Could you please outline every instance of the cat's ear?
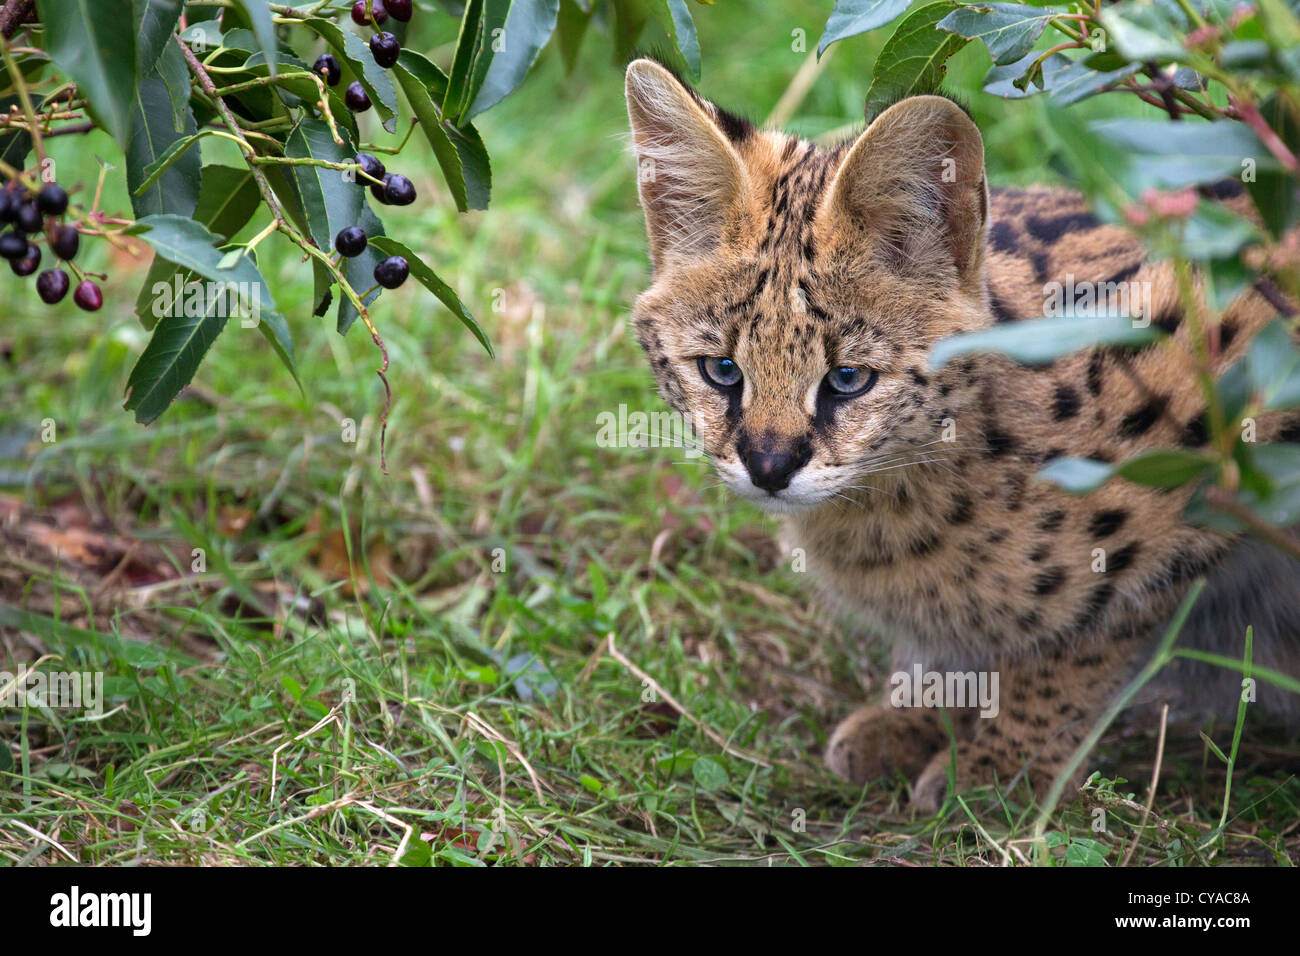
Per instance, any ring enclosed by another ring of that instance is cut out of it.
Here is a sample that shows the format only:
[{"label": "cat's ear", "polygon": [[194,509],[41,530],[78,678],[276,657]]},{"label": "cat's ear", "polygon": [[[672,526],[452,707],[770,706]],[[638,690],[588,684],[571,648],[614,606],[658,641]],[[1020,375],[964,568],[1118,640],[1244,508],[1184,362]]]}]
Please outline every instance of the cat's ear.
[{"label": "cat's ear", "polygon": [[752,133],[752,127],[699,98],[669,71],[651,59],[638,59],[630,64],[626,73],[626,98],[637,162],[639,196],[646,218],[652,261],[657,271],[669,255],[696,256],[719,243],[725,223],[745,193],[745,169],[732,141]]},{"label": "cat's ear", "polygon": [[982,138],[976,126],[957,104],[939,96],[919,96],[903,100],[882,112],[858,138],[839,168],[826,200],[833,214],[847,218],[854,227],[865,230],[879,246],[883,258],[901,270],[932,274],[949,262],[955,268],[959,282],[981,283],[988,205]]}]

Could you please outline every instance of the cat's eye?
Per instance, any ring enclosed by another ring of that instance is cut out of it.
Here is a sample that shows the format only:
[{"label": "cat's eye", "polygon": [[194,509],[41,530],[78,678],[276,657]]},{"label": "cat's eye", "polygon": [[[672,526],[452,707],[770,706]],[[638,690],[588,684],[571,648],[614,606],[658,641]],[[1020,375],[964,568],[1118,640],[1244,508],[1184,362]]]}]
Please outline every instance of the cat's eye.
[{"label": "cat's eye", "polygon": [[702,377],[710,384],[718,388],[729,389],[734,388],[740,385],[743,377],[740,368],[732,359],[724,357],[700,357],[699,362],[699,367]]},{"label": "cat's eye", "polygon": [[846,366],[841,366],[832,369],[827,375],[825,381],[830,391],[838,398],[848,398],[863,394],[871,388],[876,382],[878,375],[876,371]]}]

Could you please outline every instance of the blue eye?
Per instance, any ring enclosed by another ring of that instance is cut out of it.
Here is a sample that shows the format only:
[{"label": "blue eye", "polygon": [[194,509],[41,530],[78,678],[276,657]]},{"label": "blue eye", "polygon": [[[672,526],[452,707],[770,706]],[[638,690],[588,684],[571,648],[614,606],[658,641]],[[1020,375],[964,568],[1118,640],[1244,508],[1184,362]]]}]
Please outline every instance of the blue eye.
[{"label": "blue eye", "polygon": [[873,370],[868,370],[852,367],[842,366],[833,369],[826,375],[826,382],[831,391],[838,397],[851,397],[865,393],[876,383],[877,373]]},{"label": "blue eye", "polygon": [[719,388],[733,388],[741,383],[743,377],[740,368],[732,359],[724,357],[701,357],[699,361],[699,366],[702,377],[710,384]]}]

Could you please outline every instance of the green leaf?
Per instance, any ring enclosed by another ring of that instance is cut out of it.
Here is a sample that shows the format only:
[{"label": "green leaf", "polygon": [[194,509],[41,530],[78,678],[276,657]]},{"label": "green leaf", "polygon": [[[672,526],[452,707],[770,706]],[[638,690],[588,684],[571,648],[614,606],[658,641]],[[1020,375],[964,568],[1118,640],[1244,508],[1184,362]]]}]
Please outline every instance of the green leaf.
[{"label": "green leaf", "polygon": [[191,110],[186,106],[182,132],[178,134],[172,121],[171,102],[166,83],[155,71],[142,80],[136,90],[130,135],[125,152],[127,163],[127,182],[136,218],[166,213],[184,217],[190,216],[196,207],[201,183],[201,158],[197,151],[183,151],[196,140],[197,128]]},{"label": "green leaf", "polygon": [[701,756],[693,764],[691,768],[692,774],[697,784],[706,791],[714,791],[725,787],[729,782],[729,777],[726,767],[715,758],[707,756]]},{"label": "green leaf", "polygon": [[170,43],[165,47],[156,64],[157,75],[164,81],[172,107],[173,129],[177,134],[184,134],[187,118],[193,116],[190,105],[191,91],[191,80],[189,70],[183,54],[176,43]]},{"label": "green leaf", "polygon": [[1180,60],[1186,52],[1178,38],[1180,31],[1164,10],[1156,4],[1126,4],[1119,7],[1101,8],[1100,21],[1114,49],[1128,59],[1142,62]]},{"label": "green leaf", "polygon": [[[0,136],[0,159],[18,169],[22,169],[26,167],[28,157],[32,149],[32,141],[30,136],[25,130],[19,129]],[[7,114],[15,109],[21,109],[21,99],[16,94],[0,99],[0,112]],[[30,94],[34,109],[39,109],[43,99],[39,94]]]},{"label": "green leaf", "polygon": [[1211,200],[1201,199],[1190,218],[1170,223],[1166,230],[1147,237],[1151,257],[1156,260],[1178,258],[1202,261],[1233,256],[1246,245],[1261,240],[1260,232],[1253,224],[1222,204]]},{"label": "green leaf", "polygon": [[[1007,99],[1018,99],[1054,89],[1058,77],[1075,63],[1062,54],[1057,53],[1038,63],[1041,54],[1036,51],[1032,51],[1015,62],[1000,66],[994,65],[985,76],[983,91]],[[1033,75],[1027,75],[1030,68],[1034,68],[1038,64]]]},{"label": "green leaf", "polygon": [[939,28],[969,39],[979,39],[985,44],[995,64],[1002,65],[1011,63],[1023,57],[1030,51],[1050,20],[1056,15],[1056,11],[1044,11],[1038,8],[1006,3],[986,3],[960,7],[938,24]]},{"label": "green leaf", "polygon": [[1065,858],[1065,866],[1072,867],[1106,867],[1106,857],[1110,849],[1097,841],[1085,839],[1072,839],[1066,851]]},{"label": "green leaf", "polygon": [[323,38],[332,48],[366,91],[381,119],[384,128],[390,133],[396,131],[397,101],[396,92],[389,74],[376,63],[366,44],[354,33],[340,29],[334,22],[318,18],[304,20],[303,25]]},{"label": "green leaf", "polygon": [[[213,164],[203,168],[203,176],[198,203],[193,218],[218,236],[221,241],[227,241],[244,227],[261,204],[261,196],[251,172],[245,167],[239,168]],[[136,301],[136,313],[145,329],[153,329],[159,317],[154,314],[154,306],[157,299],[155,291],[160,285],[172,285],[178,269],[175,264],[156,256]],[[181,279],[183,283],[191,280],[194,274],[186,272]]]},{"label": "green leaf", "polygon": [[572,0],[561,0],[556,33],[562,58],[564,62],[566,75],[571,75],[576,66],[580,48],[592,18],[591,10],[585,11]]},{"label": "green leaf", "polygon": [[819,40],[817,54],[819,58],[831,44],[842,39],[872,30],[885,25],[900,16],[908,7],[910,0],[837,0]]},{"label": "green leaf", "polygon": [[1059,457],[1046,464],[1036,475],[1037,480],[1053,482],[1072,494],[1086,494],[1098,488],[1113,476],[1114,470],[1112,466],[1106,463],[1088,459],[1069,457]]},{"label": "green leaf", "polygon": [[258,44],[273,77],[277,72],[277,61],[278,45],[272,13],[268,0],[233,0],[235,9],[242,11],[250,24]]},{"label": "green leaf", "polygon": [[1246,366],[1253,389],[1264,410],[1286,409],[1300,406],[1300,353],[1286,324],[1276,319],[1264,327],[1252,340],[1245,358]]},{"label": "green leaf", "polygon": [[[1281,237],[1300,221],[1300,186],[1293,175],[1279,168],[1273,170],[1259,169],[1253,178],[1247,177],[1246,185],[1265,224],[1274,237]],[[1281,96],[1275,93],[1261,105],[1260,111],[1265,121],[1294,154],[1300,154],[1300,121],[1284,106]]]},{"label": "green leaf", "polygon": [[[339,232],[359,223],[366,193],[364,185],[345,175],[343,171],[312,165],[289,166],[305,208],[310,237],[318,248],[328,253],[332,252],[334,240]],[[297,159],[312,159],[338,163],[351,163],[357,153],[350,144],[340,147],[334,141],[328,125],[320,120],[305,118],[294,127],[286,141],[286,156]]]},{"label": "green leaf", "polygon": [[134,0],[138,35],[137,69],[139,77],[146,75],[155,67],[166,46],[176,46],[171,40],[181,14],[182,0]]},{"label": "green leaf", "polygon": [[[128,378],[126,409],[135,411],[136,422],[147,425],[158,418],[190,380],[213,342],[225,326],[231,311],[227,295],[204,295],[201,300],[187,295],[184,302],[173,301],[160,320],[150,341]],[[252,318],[260,323],[275,316],[274,303],[262,277],[252,259],[244,256],[232,270],[219,269],[223,254],[215,245],[220,238],[192,219],[166,214],[143,218],[126,232],[141,237],[163,258],[197,276],[217,284],[210,289],[226,289],[233,282]],[[192,301],[199,306],[190,310],[183,306]]]},{"label": "green leaf", "polygon": [[[374,267],[386,256],[375,243],[384,236],[384,225],[368,206],[364,204],[359,224],[368,236],[368,245],[360,256],[342,260],[341,268],[349,283],[360,295],[375,285],[373,275]],[[347,296],[340,294],[337,318],[337,332],[345,334],[360,314]],[[368,307],[381,295],[382,289],[376,288],[362,297],[362,302]]]},{"label": "green leaf", "polygon": [[436,103],[445,100],[449,80],[431,61],[414,51],[403,49],[395,74],[433,149],[455,198],[459,210],[486,209],[490,199],[491,171],[488,153],[478,132],[470,123],[454,126],[447,122],[439,122],[441,115]]},{"label": "green leaf", "polygon": [[[530,0],[530,2],[512,2],[508,4],[509,12],[499,37],[484,36],[492,52],[489,62],[481,74],[477,62],[474,73],[476,80],[470,107],[459,119],[470,119],[501,101],[520,84],[555,28],[559,9],[559,0]],[[488,11],[500,5],[489,0]],[[698,42],[696,42],[696,57],[698,62]],[[480,58],[486,55],[481,47]]]},{"label": "green leaf", "polygon": [[413,277],[438,298],[474,335],[490,355],[494,355],[490,342],[482,329],[452,289],[436,275],[430,267],[407,246],[389,237],[381,237],[370,242],[374,246],[386,256],[401,256],[407,260]]},{"label": "green leaf", "polygon": [[461,19],[456,49],[441,105],[441,114],[457,117],[464,111],[475,57],[480,40],[483,0],[468,0]]},{"label": "green leaf", "polygon": [[698,82],[701,71],[700,51],[698,37],[694,23],[685,0],[649,0],[649,10],[665,32],[673,45],[673,51],[689,79]]},{"label": "green leaf", "polygon": [[1213,469],[1214,461],[1201,454],[1191,451],[1171,449],[1157,449],[1131,458],[1116,466],[1115,474],[1142,486],[1166,489],[1181,487],[1201,477]]},{"label": "green leaf", "polygon": [[972,353],[1000,353],[1026,365],[1045,365],[1062,356],[1096,345],[1117,346],[1134,346],[1147,344],[1165,336],[1155,325],[1136,325],[1133,317],[1123,315],[1054,317],[1003,324],[942,339],[932,347],[929,360],[931,367],[938,369],[957,356]]},{"label": "green leaf", "polygon": [[[1271,443],[1254,448],[1250,462],[1258,480],[1248,487],[1244,479],[1235,501],[1252,512],[1263,521],[1275,527],[1289,529],[1300,523],[1300,445],[1289,443]],[[1188,520],[1204,527],[1225,531],[1239,531],[1244,530],[1237,520],[1205,503],[1203,488],[1193,498],[1185,513]]]},{"label": "green leaf", "polygon": [[86,96],[97,120],[119,144],[126,143],[130,135],[132,107],[136,86],[137,24],[131,0],[37,0],[37,7],[45,33],[45,47],[56,66],[77,83],[80,92]]},{"label": "green leaf", "polygon": [[943,81],[946,61],[968,43],[965,39],[936,29],[936,25],[953,10],[955,4],[944,0],[914,10],[902,19],[882,49],[877,60],[877,70],[866,99],[865,114],[871,116],[890,104],[904,97],[937,91]]},{"label": "green leaf", "polygon": [[1140,192],[1149,188],[1174,189],[1216,181],[1225,177],[1239,178],[1245,168],[1243,160],[1252,160],[1258,170],[1275,170],[1280,168],[1277,161],[1249,127],[1236,120],[1172,122],[1126,117],[1096,121],[1089,124],[1093,133],[1130,157],[1134,174],[1130,188]]}]

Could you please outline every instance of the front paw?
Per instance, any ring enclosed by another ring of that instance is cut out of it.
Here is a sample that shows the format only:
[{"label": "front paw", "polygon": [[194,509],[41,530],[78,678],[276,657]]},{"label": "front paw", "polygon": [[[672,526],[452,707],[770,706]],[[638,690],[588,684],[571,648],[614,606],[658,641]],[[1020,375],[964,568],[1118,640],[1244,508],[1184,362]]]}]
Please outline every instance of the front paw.
[{"label": "front paw", "polygon": [[884,704],[861,706],[837,725],[826,747],[824,760],[828,768],[839,777],[857,783],[888,777],[898,773],[908,778],[925,768],[938,749],[947,747],[949,739],[940,718],[934,710],[894,708]]},{"label": "front paw", "polygon": [[[982,786],[996,786],[1004,794],[1013,789],[1020,790],[1025,779],[1034,794],[1040,797],[1045,795],[1062,767],[1061,763],[1036,761],[1028,764],[1007,760],[1004,756],[985,749],[978,741],[962,743],[957,747],[955,780],[958,794]],[[950,769],[954,758],[949,750],[934,756],[916,780],[912,792],[911,803],[919,811],[932,814],[938,812],[948,791]]]}]

